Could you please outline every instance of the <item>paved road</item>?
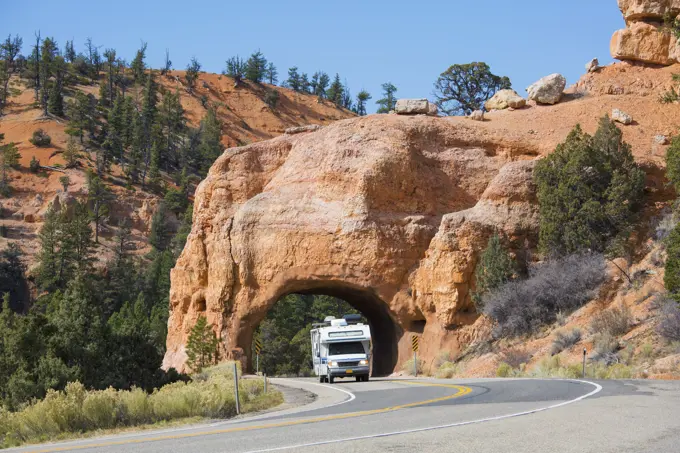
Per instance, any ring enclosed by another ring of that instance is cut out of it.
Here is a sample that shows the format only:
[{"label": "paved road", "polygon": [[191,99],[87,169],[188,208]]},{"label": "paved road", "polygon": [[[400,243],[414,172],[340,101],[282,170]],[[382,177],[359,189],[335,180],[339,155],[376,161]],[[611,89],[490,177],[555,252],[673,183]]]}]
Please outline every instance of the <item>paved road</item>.
[{"label": "paved road", "polygon": [[278,383],[315,391],[320,397],[311,405],[239,420],[196,426],[29,447],[14,450],[25,452],[77,451],[90,453],[131,452],[149,453],[172,452],[230,452],[245,453],[281,451],[302,452],[452,452],[551,452],[680,452],[680,382],[648,381],[617,381],[595,382],[556,380],[507,380],[374,380],[368,383],[342,382],[332,386],[316,384],[311,380],[286,380]]}]

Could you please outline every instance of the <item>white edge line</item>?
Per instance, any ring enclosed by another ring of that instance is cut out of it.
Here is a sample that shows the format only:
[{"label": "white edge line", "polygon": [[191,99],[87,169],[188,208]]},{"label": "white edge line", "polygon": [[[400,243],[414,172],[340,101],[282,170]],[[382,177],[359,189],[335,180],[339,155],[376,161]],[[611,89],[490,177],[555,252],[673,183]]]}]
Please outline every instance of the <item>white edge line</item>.
[{"label": "white edge line", "polygon": [[575,403],[598,393],[602,390],[602,386],[596,383],[584,380],[562,379],[569,382],[577,382],[591,385],[595,387],[593,391],[572,400],[566,401],[549,406],[516,413],[497,416],[474,420],[414,429],[375,434],[315,442],[311,443],[294,445],[258,450],[249,451],[245,453],[261,453],[294,449],[361,440],[422,432],[447,428],[476,424],[528,415],[553,409]]}]

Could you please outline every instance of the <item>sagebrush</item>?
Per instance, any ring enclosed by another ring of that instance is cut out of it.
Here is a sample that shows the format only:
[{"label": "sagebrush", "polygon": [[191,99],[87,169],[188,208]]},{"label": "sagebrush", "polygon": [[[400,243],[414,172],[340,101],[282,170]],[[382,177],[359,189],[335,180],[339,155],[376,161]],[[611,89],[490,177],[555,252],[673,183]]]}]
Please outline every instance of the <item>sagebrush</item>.
[{"label": "sagebrush", "polygon": [[569,313],[593,299],[605,277],[605,263],[601,254],[578,254],[559,259],[550,260],[530,269],[530,275],[528,279],[509,282],[484,297],[484,312],[496,322],[495,332],[496,336],[517,336],[532,333],[541,326],[554,322],[559,313]]}]

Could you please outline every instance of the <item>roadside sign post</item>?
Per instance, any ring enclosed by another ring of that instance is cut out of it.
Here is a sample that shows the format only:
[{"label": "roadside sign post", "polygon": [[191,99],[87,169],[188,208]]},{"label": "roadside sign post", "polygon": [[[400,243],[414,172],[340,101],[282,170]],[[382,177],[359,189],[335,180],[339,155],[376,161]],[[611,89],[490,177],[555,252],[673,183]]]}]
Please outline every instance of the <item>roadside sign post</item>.
[{"label": "roadside sign post", "polygon": [[256,358],[256,375],[260,374],[259,373],[259,358],[262,348],[262,347],[261,343],[259,339],[255,339],[254,346],[255,346]]},{"label": "roadside sign post", "polygon": [[266,373],[263,373],[264,377],[264,392],[266,395],[267,391],[267,378]]},{"label": "roadside sign post", "polygon": [[414,376],[417,377],[418,373],[418,369],[417,354],[419,346],[419,337],[415,334],[411,336],[412,349],[414,356]]},{"label": "roadside sign post", "polygon": [[586,356],[587,352],[585,347],[583,350],[583,378],[587,377],[586,376]]},{"label": "roadside sign post", "polygon": [[235,361],[233,365],[233,369],[235,388],[235,396],[236,414],[239,415],[240,413],[239,389],[238,382],[238,371],[236,362]]}]

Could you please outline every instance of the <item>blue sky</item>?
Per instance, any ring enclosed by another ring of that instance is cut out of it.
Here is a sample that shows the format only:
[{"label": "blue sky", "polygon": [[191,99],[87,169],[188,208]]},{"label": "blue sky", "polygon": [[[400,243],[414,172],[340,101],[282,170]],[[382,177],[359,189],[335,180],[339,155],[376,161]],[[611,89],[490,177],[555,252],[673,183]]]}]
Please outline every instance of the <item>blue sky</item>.
[{"label": "blue sky", "polygon": [[129,62],[143,39],[148,42],[148,63],[154,67],[162,65],[165,49],[169,49],[175,69],[184,69],[192,56],[196,57],[207,72],[221,72],[226,59],[234,55],[245,57],[258,48],[277,65],[281,76],[293,65],[310,74],[317,70],[340,75],[349,85],[354,95],[363,87],[373,95],[370,105],[372,112],[383,82],[390,81],[398,87],[398,97],[431,97],[432,86],[438,75],[452,64],[485,60],[495,74],[509,76],[520,95],[530,83],[547,74],[561,72],[572,85],[583,72],[585,63],[596,56],[602,64],[610,63],[609,44],[612,33],[625,25],[615,0],[521,0],[513,2],[497,0],[342,1],[235,1],[119,0],[113,1],[36,0],[10,2],[2,7],[5,18],[0,34],[17,33],[24,38],[24,54],[36,30],[56,39],[61,48],[66,40],[75,39],[76,51],[81,51],[86,38],[91,37],[96,45],[115,48]]}]

